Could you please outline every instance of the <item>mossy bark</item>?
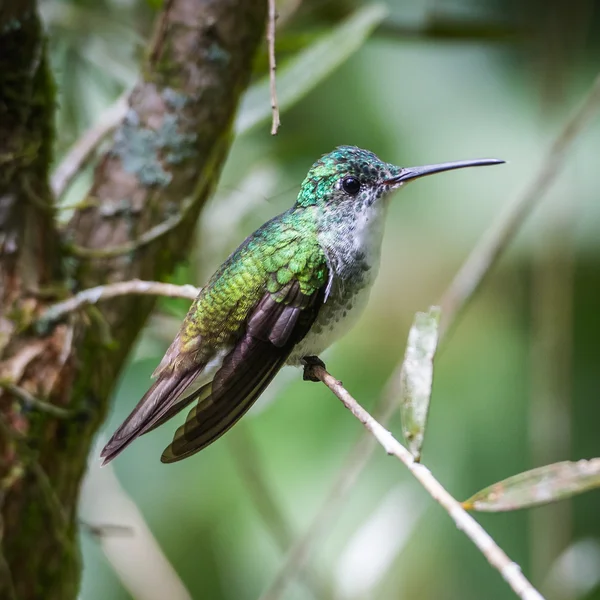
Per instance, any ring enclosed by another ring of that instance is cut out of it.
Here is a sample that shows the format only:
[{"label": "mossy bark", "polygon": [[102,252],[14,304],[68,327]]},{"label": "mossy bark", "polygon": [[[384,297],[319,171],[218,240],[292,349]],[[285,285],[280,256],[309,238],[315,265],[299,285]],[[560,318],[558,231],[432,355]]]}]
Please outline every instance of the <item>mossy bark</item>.
[{"label": "mossy bark", "polygon": [[48,179],[53,132],[54,88],[47,65],[46,48],[34,0],[18,0],[0,10],[0,383],[17,385],[42,400],[68,409],[72,417],[60,419],[25,405],[5,389],[0,398],[0,598],[67,600],[77,596],[80,568],[76,536],[76,511],[78,492],[93,437],[106,412],[112,388],[134,342],[154,305],[151,298],[125,297],[102,303],[98,319],[77,313],[40,331],[32,323],[48,302],[48,289],[76,290],[130,278],[161,279],[188,253],[197,217],[215,185],[229,146],[231,127],[241,93],[249,81],[253,57],[262,38],[267,11],[266,0],[167,0],[158,21],[141,79],[131,95],[129,112],[96,170],[88,207],[77,212],[63,232],[57,231]]}]

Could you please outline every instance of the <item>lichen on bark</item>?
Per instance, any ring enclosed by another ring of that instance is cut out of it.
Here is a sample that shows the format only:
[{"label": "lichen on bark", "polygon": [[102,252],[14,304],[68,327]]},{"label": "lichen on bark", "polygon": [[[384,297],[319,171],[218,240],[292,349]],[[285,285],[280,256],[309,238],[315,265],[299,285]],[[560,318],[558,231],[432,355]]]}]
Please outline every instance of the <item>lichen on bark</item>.
[{"label": "lichen on bark", "polygon": [[[54,88],[47,64],[45,42],[34,0],[20,0],[0,6],[0,384],[9,381],[42,400],[70,410],[70,418],[59,418],[28,407],[0,386],[0,510],[1,524],[0,598],[67,600],[77,596],[80,568],[76,537],[76,509],[78,492],[93,437],[108,408],[111,390],[131,347],[154,305],[152,298],[120,298],[102,303],[95,319],[73,314],[41,332],[31,325],[57,288],[63,293],[132,278],[159,279],[166,276],[188,252],[198,216],[215,185],[228,150],[232,124],[239,99],[250,78],[253,56],[262,39],[267,9],[264,0],[165,0],[139,81],[131,95],[128,114],[95,171],[90,206],[77,211],[60,235],[55,223],[48,176],[53,136]],[[161,232],[142,245],[136,242],[155,228]],[[126,253],[106,253],[106,249],[128,247]],[[160,228],[177,214],[173,227]]]}]

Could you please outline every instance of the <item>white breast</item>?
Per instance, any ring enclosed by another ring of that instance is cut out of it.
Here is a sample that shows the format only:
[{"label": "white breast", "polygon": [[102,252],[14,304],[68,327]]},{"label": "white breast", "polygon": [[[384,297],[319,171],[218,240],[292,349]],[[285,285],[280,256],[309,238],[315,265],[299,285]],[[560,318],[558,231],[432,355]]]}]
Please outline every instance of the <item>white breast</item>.
[{"label": "white breast", "polygon": [[368,207],[346,222],[340,227],[330,229],[319,236],[319,240],[325,252],[334,275],[330,293],[309,333],[294,349],[287,362],[292,365],[300,365],[302,357],[320,354],[352,328],[358,320],[368,301],[371,288],[379,268],[381,246],[387,203],[384,199],[377,207]]}]

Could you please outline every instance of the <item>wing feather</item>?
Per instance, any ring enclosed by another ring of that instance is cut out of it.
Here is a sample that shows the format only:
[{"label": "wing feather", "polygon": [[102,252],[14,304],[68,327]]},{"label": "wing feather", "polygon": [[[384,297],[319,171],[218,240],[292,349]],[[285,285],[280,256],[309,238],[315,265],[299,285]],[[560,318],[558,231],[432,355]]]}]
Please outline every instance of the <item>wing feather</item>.
[{"label": "wing feather", "polygon": [[113,459],[136,438],[163,424],[193,402],[197,402],[163,456],[166,463],[191,455],[218,438],[244,414],[259,396],[285,362],[296,343],[306,335],[324,301],[328,278],[327,260],[316,240],[306,236],[306,228],[313,224],[311,213],[291,209],[266,224],[246,239],[213,276],[192,305],[180,330],[154,374],[156,380],[121,427],[117,430],[101,453],[105,463]]},{"label": "wing feather", "polygon": [[195,369],[181,373],[161,374],[142,398],[129,416],[115,432],[103,449],[101,455],[104,465],[112,460],[130,444],[137,437],[146,433],[165,420],[165,415],[169,413],[169,418],[181,410],[194,400],[195,394],[191,394],[189,398],[185,398],[183,402],[178,402],[178,400],[192,384],[199,371]]},{"label": "wing feather", "polygon": [[246,332],[232,350],[225,358],[210,387],[210,393],[191,410],[184,424],[176,431],[173,441],[163,454],[161,460],[167,463],[178,461],[200,451],[220,437],[242,417],[262,393],[285,362],[293,348],[306,334],[314,321],[323,302],[325,287],[320,288],[308,297],[302,293],[298,281],[294,280],[288,284],[284,294],[274,295],[266,292],[249,318]]}]

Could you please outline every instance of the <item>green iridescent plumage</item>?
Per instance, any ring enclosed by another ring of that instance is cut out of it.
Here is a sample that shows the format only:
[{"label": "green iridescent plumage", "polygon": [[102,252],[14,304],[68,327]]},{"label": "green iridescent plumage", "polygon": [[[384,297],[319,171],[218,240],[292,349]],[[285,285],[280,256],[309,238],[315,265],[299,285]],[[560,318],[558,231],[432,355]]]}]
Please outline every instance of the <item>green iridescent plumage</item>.
[{"label": "green iridescent plumage", "polygon": [[316,239],[314,219],[303,209],[296,208],[288,211],[265,224],[244,242],[227,260],[208,282],[192,305],[183,325],[178,344],[170,350],[157,370],[156,376],[164,369],[176,368],[181,361],[190,360],[189,353],[196,352],[192,360],[209,360],[219,346],[233,344],[243,328],[250,312],[266,292],[270,293],[276,301],[284,301],[280,291],[293,279],[298,281],[301,293],[311,297],[321,286],[326,285],[327,269],[325,257]]},{"label": "green iridescent plumage", "polygon": [[126,420],[117,430],[102,451],[104,462],[110,461],[135,439],[159,426],[193,403],[185,422],[176,431],[172,442],[162,455],[163,462],[173,462],[194,454],[220,437],[248,410],[285,364],[300,365],[305,357],[319,354],[351,327],[364,306],[377,271],[388,197],[391,192],[417,177],[445,170],[501,162],[492,160],[470,161],[405,169],[383,162],[371,152],[350,146],[342,146],[317,161],[306,175],[294,207],[271,220],[246,239],[211,278],[192,305],[180,330],[154,374],[156,380]]}]

